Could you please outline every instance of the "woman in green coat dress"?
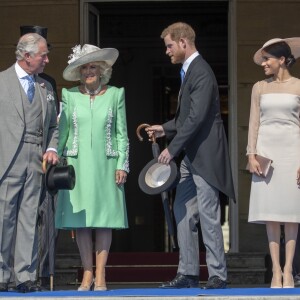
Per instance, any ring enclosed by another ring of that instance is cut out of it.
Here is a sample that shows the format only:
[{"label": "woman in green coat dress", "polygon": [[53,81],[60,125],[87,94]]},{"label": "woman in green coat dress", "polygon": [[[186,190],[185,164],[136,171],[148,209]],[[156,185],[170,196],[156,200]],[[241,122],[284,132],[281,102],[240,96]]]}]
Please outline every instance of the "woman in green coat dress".
[{"label": "woman in green coat dress", "polygon": [[[111,76],[112,67],[118,56],[118,50],[111,48],[101,49],[95,46],[86,44],[81,49],[81,46],[75,46],[67,66],[63,73],[64,79],[70,81],[80,81],[80,85],[72,88],[62,90],[62,110],[59,123],[59,144],[58,151],[59,155],[67,158],[68,164],[73,165],[76,173],[76,184],[73,190],[63,190],[59,191],[55,220],[57,229],[76,229],[76,238],[84,270],[82,284],[77,290],[81,291],[96,290],[106,290],[105,269],[112,237],[112,228],[121,229],[128,227],[126,207],[124,193],[124,187],[129,169],[128,157],[129,153],[129,145],[127,131],[124,88],[117,88],[107,84]],[[92,232],[93,228],[95,232],[95,244],[96,266],[95,277],[93,273],[93,253]]]}]

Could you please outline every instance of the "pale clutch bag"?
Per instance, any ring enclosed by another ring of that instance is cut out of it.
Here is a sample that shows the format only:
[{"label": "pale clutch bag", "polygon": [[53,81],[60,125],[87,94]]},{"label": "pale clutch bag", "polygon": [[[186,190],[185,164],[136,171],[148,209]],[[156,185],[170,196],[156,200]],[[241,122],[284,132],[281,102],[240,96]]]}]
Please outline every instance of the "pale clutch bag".
[{"label": "pale clutch bag", "polygon": [[[271,165],[273,161],[270,159],[263,156],[257,154],[255,157],[258,162],[259,162],[261,169],[262,173],[261,175],[262,177],[266,177],[269,172]],[[247,170],[250,170],[249,162],[246,167]]]}]

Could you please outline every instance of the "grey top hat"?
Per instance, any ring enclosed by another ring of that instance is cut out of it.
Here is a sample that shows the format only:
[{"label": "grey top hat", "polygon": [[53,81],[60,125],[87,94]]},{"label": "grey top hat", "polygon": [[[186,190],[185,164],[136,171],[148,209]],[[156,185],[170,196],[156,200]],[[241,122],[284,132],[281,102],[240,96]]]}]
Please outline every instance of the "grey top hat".
[{"label": "grey top hat", "polygon": [[151,195],[155,195],[175,188],[178,183],[180,178],[180,174],[177,170],[177,165],[172,159],[168,165],[164,164],[158,162],[158,158],[154,158],[143,168],[139,175],[138,182],[140,189],[145,193]]}]

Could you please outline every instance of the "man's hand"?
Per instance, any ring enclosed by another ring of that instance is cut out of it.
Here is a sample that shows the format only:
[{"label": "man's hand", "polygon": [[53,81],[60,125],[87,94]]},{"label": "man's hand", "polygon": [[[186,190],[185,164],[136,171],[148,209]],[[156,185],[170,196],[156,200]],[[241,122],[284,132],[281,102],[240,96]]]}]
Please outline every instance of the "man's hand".
[{"label": "man's hand", "polygon": [[145,128],[145,130],[147,133],[149,137],[149,141],[151,141],[154,133],[154,137],[157,138],[165,136],[165,133],[163,127],[160,125],[152,125],[152,126]]},{"label": "man's hand", "polygon": [[43,156],[43,161],[42,168],[44,173],[45,173],[47,168],[47,164],[54,165],[55,165],[59,162],[59,158],[56,152],[51,150],[48,150]]},{"label": "man's hand", "polygon": [[165,149],[161,152],[161,153],[158,158],[158,162],[161,163],[165,164],[169,164],[169,163],[173,158],[174,156],[170,154],[167,148]]}]

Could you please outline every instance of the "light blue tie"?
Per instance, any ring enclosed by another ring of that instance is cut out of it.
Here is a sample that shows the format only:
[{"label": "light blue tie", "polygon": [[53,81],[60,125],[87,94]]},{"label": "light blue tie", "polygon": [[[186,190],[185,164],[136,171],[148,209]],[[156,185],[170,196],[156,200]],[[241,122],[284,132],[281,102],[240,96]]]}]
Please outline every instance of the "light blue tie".
[{"label": "light blue tie", "polygon": [[33,77],[29,75],[28,75],[25,77],[28,81],[28,86],[27,95],[30,102],[31,103],[34,97],[35,91],[35,85]]},{"label": "light blue tie", "polygon": [[185,76],[185,73],[182,67],[180,71],[181,80],[181,84],[182,84]]}]

